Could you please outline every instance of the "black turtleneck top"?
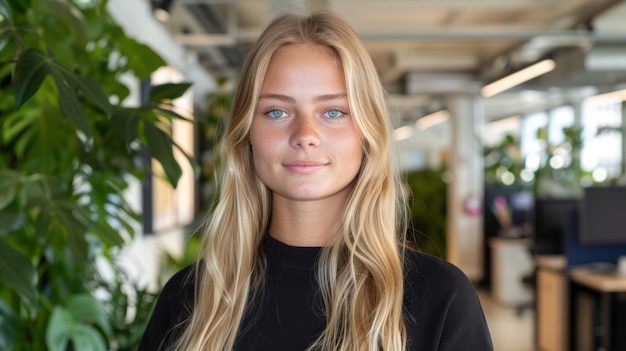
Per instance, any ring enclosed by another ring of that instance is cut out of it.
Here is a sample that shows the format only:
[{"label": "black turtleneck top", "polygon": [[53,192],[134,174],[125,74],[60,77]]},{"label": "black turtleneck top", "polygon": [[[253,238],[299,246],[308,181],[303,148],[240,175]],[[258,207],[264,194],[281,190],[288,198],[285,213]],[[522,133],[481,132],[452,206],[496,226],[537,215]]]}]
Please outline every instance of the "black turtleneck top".
[{"label": "black turtleneck top", "polygon": [[[323,330],[326,323],[322,299],[317,282],[315,268],[321,247],[295,247],[284,244],[268,235],[263,243],[267,261],[267,271],[264,285],[251,301],[249,309],[245,315],[236,340],[235,350],[291,351],[304,350],[315,341]],[[481,351],[493,350],[489,331],[475,289],[467,277],[457,268],[444,260],[412,250],[407,250],[405,260],[404,312],[408,339],[406,349],[420,351],[456,351],[460,350]],[[193,304],[193,269],[188,267],[173,276],[163,288],[139,347],[139,351],[165,350],[177,333],[175,327],[188,316]]]}]

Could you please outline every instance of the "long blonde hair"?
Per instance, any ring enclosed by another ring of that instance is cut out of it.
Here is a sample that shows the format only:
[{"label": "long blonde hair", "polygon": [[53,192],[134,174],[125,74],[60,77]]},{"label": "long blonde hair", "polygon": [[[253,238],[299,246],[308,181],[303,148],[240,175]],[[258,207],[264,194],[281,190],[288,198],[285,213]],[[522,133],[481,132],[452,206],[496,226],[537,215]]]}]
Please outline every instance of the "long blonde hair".
[{"label": "long blonde hair", "polygon": [[364,159],[331,244],[322,250],[317,273],[325,306],[327,326],[310,350],[404,350],[406,346],[406,332],[402,313],[403,291],[403,248],[406,225],[406,195],[391,156],[390,123],[383,90],[372,62],[354,30],[345,22],[334,15],[324,12],[317,12],[309,15],[283,15],[273,20],[252,47],[243,66],[223,144],[223,158],[221,166],[221,194],[217,206],[208,223],[202,242],[196,276],[195,304],[190,318],[184,323],[182,333],[173,348],[177,350],[232,350],[250,296],[260,287],[264,278],[265,259],[261,244],[269,224],[271,208],[271,193],[255,174],[249,142],[249,132],[258,96],[273,52],[287,45],[309,43],[325,45],[333,50],[342,64],[349,103],[355,126],[364,141]]}]

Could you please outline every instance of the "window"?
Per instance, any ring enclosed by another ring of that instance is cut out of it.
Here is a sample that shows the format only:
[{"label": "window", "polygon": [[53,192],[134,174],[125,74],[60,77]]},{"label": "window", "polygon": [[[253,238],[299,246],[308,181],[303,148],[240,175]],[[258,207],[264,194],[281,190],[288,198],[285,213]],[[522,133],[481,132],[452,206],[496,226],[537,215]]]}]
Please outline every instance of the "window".
[{"label": "window", "polygon": [[621,129],[622,125],[622,101],[619,97],[598,99],[589,98],[583,103],[582,112],[582,121],[583,133],[582,137],[583,145],[581,152],[581,166],[583,170],[593,172],[593,180],[596,182],[601,182],[607,179],[615,178],[621,176],[623,146]]},{"label": "window", "polygon": [[575,118],[574,108],[571,106],[561,106],[554,109],[550,111],[550,118],[548,128],[548,143],[552,146],[559,145],[563,143],[566,139],[562,129],[567,128],[574,126]]},{"label": "window", "polygon": [[548,114],[544,112],[539,112],[537,113],[529,114],[524,119],[522,125],[520,146],[522,159],[525,160],[525,168],[534,172],[545,164],[546,160],[544,156],[546,147],[544,139],[540,138],[539,133],[539,129],[547,127],[548,123]]}]

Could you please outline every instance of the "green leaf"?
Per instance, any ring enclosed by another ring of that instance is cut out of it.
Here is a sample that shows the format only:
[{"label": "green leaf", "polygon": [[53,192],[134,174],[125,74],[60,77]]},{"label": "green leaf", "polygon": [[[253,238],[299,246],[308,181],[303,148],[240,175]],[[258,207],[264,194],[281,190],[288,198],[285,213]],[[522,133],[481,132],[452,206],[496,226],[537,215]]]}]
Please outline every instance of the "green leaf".
[{"label": "green leaf", "polygon": [[189,83],[167,83],[165,84],[159,85],[151,87],[149,101],[154,102],[159,102],[163,100],[173,100],[178,98],[182,96],[189,88],[193,84]]},{"label": "green leaf", "polygon": [[37,298],[36,284],[37,282],[37,273],[35,268],[28,257],[9,246],[4,240],[0,240],[0,282],[12,288],[28,303],[33,305]]},{"label": "green leaf", "polygon": [[26,210],[30,210],[42,206],[46,203],[47,199],[44,193],[45,189],[37,182],[30,182],[24,184],[19,193],[19,206]]},{"label": "green leaf", "polygon": [[[19,173],[13,171],[7,170],[0,170],[0,210],[4,208],[14,200],[16,195],[16,187],[20,181],[20,177]],[[0,226],[0,232],[3,230]],[[1,224],[5,222],[0,221]]]},{"label": "green leaf", "polygon": [[10,8],[8,2],[5,0],[0,0],[0,20],[5,20],[9,22],[12,22],[12,18]]},{"label": "green leaf", "polygon": [[138,130],[139,122],[139,117],[132,112],[132,111],[128,109],[122,108],[114,111],[111,116],[111,122],[113,127],[121,136],[127,146],[130,146],[131,142],[137,139]]},{"label": "green leaf", "polygon": [[196,160],[184,151],[180,145],[174,142],[173,141],[174,146],[184,155],[191,166],[194,174],[194,179],[199,179],[202,170],[200,166]]},{"label": "green leaf", "polygon": [[106,312],[101,302],[96,299],[92,296],[87,294],[81,294],[79,295],[72,296],[68,302],[67,309],[77,322],[90,325],[93,324],[99,326],[104,333],[108,336],[112,335],[113,331]]},{"label": "green leaf", "polygon": [[[37,122],[37,114],[33,113],[27,113],[24,107],[21,111],[16,111],[12,114],[7,114],[7,118],[6,121],[2,127],[2,136],[7,143],[11,142],[17,137],[22,136],[27,133],[29,129],[35,129],[33,125]],[[10,123],[9,120],[13,120]],[[16,118],[12,118],[15,116]]]},{"label": "green leaf", "polygon": [[51,224],[51,220],[50,213],[47,209],[46,207],[39,212],[36,223],[36,229],[38,233],[47,233],[49,230]]},{"label": "green leaf", "polygon": [[86,98],[93,102],[94,104],[108,115],[112,114],[112,108],[107,95],[100,83],[91,79],[81,76],[62,66],[59,66],[68,85],[82,92]]},{"label": "green leaf", "polygon": [[106,345],[105,341],[99,332],[94,328],[83,325],[78,325],[73,329],[75,329],[71,338],[75,350],[94,351],[107,351]]},{"label": "green leaf", "polygon": [[153,72],[157,70],[158,68],[166,65],[165,61],[152,49],[148,46],[140,43],[128,37],[120,37],[115,39],[122,50],[122,54],[128,56],[129,60],[129,65],[137,77],[141,80],[149,79]]},{"label": "green leaf", "polygon": [[170,119],[179,119],[192,123],[196,122],[194,120],[184,117],[174,111],[170,109],[166,109],[158,106],[153,108],[159,113],[163,115],[164,115]]},{"label": "green leaf", "polygon": [[49,64],[49,58],[42,52],[36,49],[31,48],[24,51],[19,58],[16,67],[16,72],[14,78],[13,86],[16,102],[16,107],[18,109],[36,93],[47,75],[52,73]]},{"label": "green leaf", "polygon": [[106,17],[102,16],[102,12],[96,5],[96,1],[92,1],[91,8],[83,8],[82,10],[85,20],[85,24],[87,28],[88,37],[93,39],[94,38],[102,38],[106,33]]},{"label": "green leaf", "polygon": [[53,199],[64,198],[68,197],[68,192],[67,185],[64,181],[57,177],[52,175],[37,174],[33,174],[25,179],[23,186],[21,188],[18,196],[20,205],[28,210],[41,206],[48,205],[52,202]]},{"label": "green leaf", "polygon": [[147,146],[151,154],[162,166],[170,183],[171,183],[175,188],[182,174],[181,169],[176,160],[173,153],[173,142],[170,136],[154,125],[146,122],[144,131],[146,136]]},{"label": "green leaf", "polygon": [[0,316],[3,316],[0,319],[0,350],[14,350],[16,344],[20,339],[20,330],[19,332],[20,319],[10,307],[0,298]]},{"label": "green leaf", "polygon": [[89,245],[86,234],[89,230],[81,221],[74,217],[72,211],[67,209],[64,205],[59,205],[62,201],[54,203],[55,207],[50,209],[52,218],[56,219],[66,230],[68,234],[66,243],[65,244],[75,256],[82,260],[88,260]]},{"label": "green leaf", "polygon": [[90,141],[92,137],[91,126],[74,90],[73,90],[55,74],[54,76],[59,95],[59,105],[64,116],[69,119],[76,128],[84,134],[85,140]]},{"label": "green leaf", "polygon": [[12,21],[11,11],[8,4],[6,0],[0,0],[0,52],[5,48],[9,41],[9,38],[11,34],[10,25]]},{"label": "green leaf", "polygon": [[72,226],[77,227],[77,225],[81,225],[82,231],[76,231],[70,232],[70,243],[75,242],[78,244],[84,243],[84,246],[88,244],[84,239],[84,232],[88,229],[95,233],[107,246],[115,246],[123,244],[124,241],[119,232],[114,230],[109,227],[95,221],[90,218],[90,213],[84,209],[77,206],[70,202],[63,202],[64,210],[68,213],[67,220],[73,222]]},{"label": "green leaf", "polygon": [[3,223],[0,227],[0,235],[15,232],[24,226],[27,220],[25,214],[21,212],[16,212],[0,211],[0,223]]},{"label": "green leaf", "polygon": [[49,321],[46,332],[46,342],[47,346],[50,351],[66,351],[70,341],[72,342],[74,350],[89,351],[106,351],[106,344],[101,334],[94,328],[77,322],[73,317],[70,311],[66,310],[59,306],[55,306]]},{"label": "green leaf", "polygon": [[3,31],[1,25],[0,27],[0,52],[2,52],[5,48],[9,42],[9,40],[6,35],[6,31]]},{"label": "green leaf", "polygon": [[51,315],[46,332],[46,343],[49,350],[54,351],[65,351],[69,342],[69,334],[71,334],[71,329],[75,323],[70,313],[61,307],[59,306],[55,306]]},{"label": "green leaf", "polygon": [[[99,91],[96,83],[83,79],[78,78],[68,70],[57,64],[42,52],[35,49],[28,49],[21,55],[16,67],[16,72],[14,84],[14,90],[18,109],[35,94],[48,74],[53,75],[59,96],[59,106],[64,116],[69,119],[76,128],[83,133],[86,140],[91,140],[91,127],[83,109],[73,88],[77,85],[85,94],[85,95],[105,111],[110,112],[110,106],[107,106],[108,101],[103,91]],[[67,81],[63,80],[56,71],[57,68],[65,72],[65,78],[72,83],[72,87],[69,86]]]}]

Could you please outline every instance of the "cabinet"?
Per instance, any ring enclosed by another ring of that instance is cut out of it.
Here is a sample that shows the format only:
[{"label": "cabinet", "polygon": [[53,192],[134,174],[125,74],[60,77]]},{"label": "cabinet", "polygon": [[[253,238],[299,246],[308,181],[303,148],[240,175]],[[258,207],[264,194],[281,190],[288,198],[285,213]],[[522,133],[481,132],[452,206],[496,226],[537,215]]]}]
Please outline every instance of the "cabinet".
[{"label": "cabinet", "polygon": [[492,238],[490,242],[492,257],[491,261],[492,267],[492,294],[498,303],[503,305],[518,306],[532,303],[534,299],[534,293],[532,287],[524,284],[523,279],[528,276],[532,275],[535,267],[530,250],[531,241],[528,239],[514,239]]},{"label": "cabinet", "polygon": [[537,291],[536,302],[536,339],[538,350],[545,351],[564,351],[568,350],[568,305],[568,278],[565,272],[566,264],[564,256],[536,256],[537,273],[536,290]]}]

